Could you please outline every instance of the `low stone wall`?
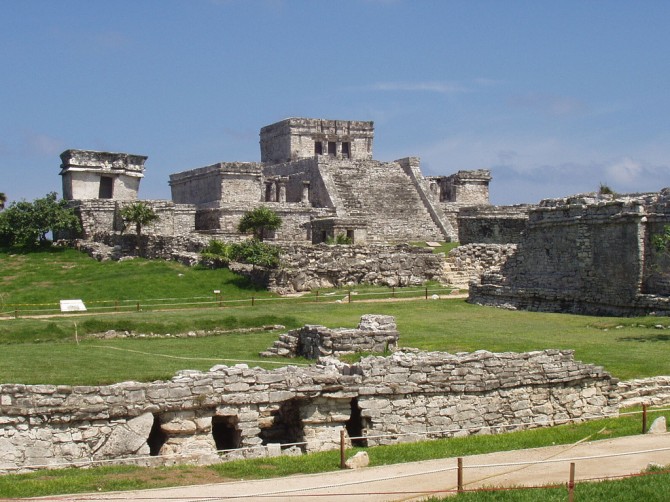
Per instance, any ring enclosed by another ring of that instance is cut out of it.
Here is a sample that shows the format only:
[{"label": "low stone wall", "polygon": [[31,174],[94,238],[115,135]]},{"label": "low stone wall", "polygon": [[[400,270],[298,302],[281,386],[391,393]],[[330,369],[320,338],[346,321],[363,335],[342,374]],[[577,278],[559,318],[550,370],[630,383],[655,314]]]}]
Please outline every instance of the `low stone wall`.
[{"label": "low stone wall", "polygon": [[622,400],[620,404],[620,408],[638,406],[644,404],[653,406],[670,405],[670,376],[658,376],[648,378],[623,381],[618,383],[618,391]]},{"label": "low stone wall", "polygon": [[285,293],[325,288],[352,286],[360,284],[368,284],[388,286],[406,286],[419,285],[431,280],[440,280],[443,272],[444,256],[440,254],[435,254],[429,249],[406,245],[387,246],[381,245],[342,245],[330,246],[323,243],[312,246],[283,246],[280,266],[278,270],[272,272],[269,288],[274,291]]},{"label": "low stone wall", "polygon": [[138,238],[135,234],[99,233],[92,236],[92,240],[78,240],[73,242],[74,247],[86,253],[100,261],[121,259],[125,257],[139,256],[150,259],[160,259],[177,261],[190,266],[200,262],[200,252],[209,242],[214,237],[200,234],[191,234],[187,236],[174,236],[142,235]]},{"label": "low stone wall", "polygon": [[277,356],[292,357],[297,357],[301,356],[310,359],[315,359],[326,356],[336,356],[360,352],[374,352],[381,353],[396,349],[399,336],[393,316],[377,315],[363,315],[357,328],[353,329],[340,328],[332,329],[317,325],[307,325],[299,329],[293,330],[281,336],[267,351],[261,352],[260,356],[267,357]]},{"label": "low stone wall", "polygon": [[481,274],[498,270],[516,251],[516,244],[467,244],[453,249],[447,254],[444,269],[443,282],[464,289],[468,288],[471,281],[478,281]]},{"label": "low stone wall", "polygon": [[[520,354],[480,352],[455,354],[411,351],[396,352],[390,357],[366,357],[356,364],[346,364],[327,357],[311,367],[291,366],[273,370],[235,366],[216,366],[207,372],[183,370],[170,381],[146,383],[127,382],[106,386],[30,385],[0,384],[0,471],[6,472],[52,466],[81,465],[108,459],[125,459],[131,462],[219,461],[231,458],[334,449],[339,445],[340,430],[345,429],[348,437],[371,436],[357,442],[370,445],[474,433],[480,430],[495,432],[547,425],[556,420],[578,420],[617,413],[618,396],[615,379],[598,367],[575,362],[571,351],[547,350]],[[398,437],[375,437],[390,434]]]}]

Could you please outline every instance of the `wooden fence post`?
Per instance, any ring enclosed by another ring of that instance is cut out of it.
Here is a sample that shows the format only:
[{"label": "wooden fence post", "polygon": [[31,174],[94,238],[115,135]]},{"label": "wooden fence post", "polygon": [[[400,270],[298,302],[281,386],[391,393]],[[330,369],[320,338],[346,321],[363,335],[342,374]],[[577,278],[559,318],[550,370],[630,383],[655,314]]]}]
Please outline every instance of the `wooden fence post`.
[{"label": "wooden fence post", "polygon": [[458,493],[462,493],[463,491],[463,459],[462,457],[458,457],[457,462],[457,489]]},{"label": "wooden fence post", "polygon": [[645,434],[647,430],[647,404],[643,402],[642,407],[642,434]]},{"label": "wooden fence post", "polygon": [[340,431],[340,468],[343,469],[346,467],[345,440],[345,430],[343,427]]},{"label": "wooden fence post", "polygon": [[568,502],[574,502],[574,498],[575,476],[575,463],[571,461],[570,466],[570,470],[568,488]]}]

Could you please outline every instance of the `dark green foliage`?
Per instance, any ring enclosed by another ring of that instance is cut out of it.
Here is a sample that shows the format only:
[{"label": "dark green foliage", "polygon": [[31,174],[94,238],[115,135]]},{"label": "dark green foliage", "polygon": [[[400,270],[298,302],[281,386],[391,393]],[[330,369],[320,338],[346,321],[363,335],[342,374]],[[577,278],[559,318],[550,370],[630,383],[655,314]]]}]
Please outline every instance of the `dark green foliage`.
[{"label": "dark green foliage", "polygon": [[658,234],[652,235],[652,243],[657,252],[662,253],[666,253],[670,251],[670,225],[665,225],[662,233]]},{"label": "dark green foliage", "polygon": [[48,232],[67,232],[78,233],[81,229],[80,223],[72,208],[68,207],[67,202],[63,200],[58,201],[56,192],[51,192],[44,197],[36,199],[32,202],[22,201],[13,203],[0,213],[0,246],[7,247],[14,246],[28,248],[33,248],[49,244],[47,237]]},{"label": "dark green foliage", "polygon": [[204,260],[209,262],[216,267],[227,266],[232,259],[232,244],[216,240],[211,240],[205,248],[201,252],[201,256]]},{"label": "dark green foliage", "polygon": [[154,222],[160,218],[153,209],[148,204],[138,201],[127,205],[121,210],[121,216],[127,226],[134,223],[136,234],[139,238],[141,234],[142,227]]},{"label": "dark green foliage", "polygon": [[279,259],[280,251],[278,247],[263,242],[255,238],[239,243],[225,243],[215,240],[211,241],[201,254],[204,259],[212,261],[214,264],[226,266],[231,261],[235,261],[243,263],[271,268],[277,267],[279,263]]},{"label": "dark green foliage", "polygon": [[255,238],[243,242],[233,244],[232,249],[232,255],[234,260],[244,263],[271,268],[277,267],[279,263],[279,257],[280,251],[278,247],[265,243]]},{"label": "dark green foliage", "polygon": [[326,244],[331,245],[349,245],[353,244],[353,239],[350,238],[343,234],[339,234],[334,238],[330,237],[326,240]]},{"label": "dark green foliage", "polygon": [[261,206],[246,212],[241,219],[237,229],[242,233],[252,233],[257,240],[262,241],[266,233],[278,229],[283,222],[276,212],[264,206]]},{"label": "dark green foliage", "polygon": [[616,195],[616,193],[609,185],[601,183],[599,187],[599,189],[598,193],[601,195]]}]

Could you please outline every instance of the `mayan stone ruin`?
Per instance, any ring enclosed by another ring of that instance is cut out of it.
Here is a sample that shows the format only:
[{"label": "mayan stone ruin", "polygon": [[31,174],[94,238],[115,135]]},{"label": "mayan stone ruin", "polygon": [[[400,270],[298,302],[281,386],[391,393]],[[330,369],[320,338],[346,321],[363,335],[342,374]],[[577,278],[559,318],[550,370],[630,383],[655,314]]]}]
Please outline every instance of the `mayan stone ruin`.
[{"label": "mayan stone ruin", "polygon": [[[432,280],[470,290],[470,302],[513,308],[604,314],[668,313],[669,309],[667,265],[650,244],[652,236],[670,222],[667,193],[622,195],[584,194],[530,205],[492,206],[489,202],[490,170],[459,171],[449,176],[423,176],[417,156],[386,162],[373,159],[374,126],[372,122],[297,118],[289,118],[260,129],[260,162],[223,162],[171,174],[169,182],[172,194],[171,201],[146,201],[159,215],[159,220],[144,229],[142,251],[146,257],[176,260],[186,264],[198,263],[198,252],[213,238],[229,242],[245,238],[236,229],[244,212],[263,205],[279,214],[283,225],[264,239],[281,246],[281,265],[274,271],[251,270],[255,279],[276,292],[287,293],[364,283],[391,286],[417,285]],[[132,235],[123,234],[124,224],[119,214],[124,205],[136,199],[147,156],[69,149],[61,155],[62,192],[81,218],[84,231],[76,246],[103,260],[137,253],[138,247]],[[432,256],[407,243],[455,241],[462,245],[445,256]],[[347,238],[355,246],[319,246],[339,236]]]},{"label": "mayan stone ruin", "polygon": [[[575,361],[571,351],[548,350],[518,354],[481,351],[455,354],[397,349],[398,332],[392,316],[364,315],[358,329],[329,329],[322,326],[308,326],[282,336],[269,352],[292,347],[300,354],[318,358],[314,365],[267,370],[244,365],[216,366],[207,372],[183,370],[170,380],[148,383],[126,382],[105,386],[28,385],[0,384],[0,472],[15,472],[47,467],[83,466],[110,459],[145,465],[161,465],[179,462],[209,463],[241,458],[338,449],[342,429],[348,443],[371,446],[479,433],[495,433],[618,414],[617,381],[601,368]],[[330,355],[357,351],[361,348],[383,348],[391,355],[366,357],[356,364],[343,363]]]}]

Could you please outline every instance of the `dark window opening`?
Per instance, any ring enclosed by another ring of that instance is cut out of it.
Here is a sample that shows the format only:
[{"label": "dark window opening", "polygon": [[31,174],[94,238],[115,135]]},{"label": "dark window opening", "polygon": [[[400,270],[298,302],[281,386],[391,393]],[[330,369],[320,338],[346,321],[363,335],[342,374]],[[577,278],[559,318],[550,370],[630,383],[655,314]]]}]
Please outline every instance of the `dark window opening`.
[{"label": "dark window opening", "polygon": [[167,435],[162,431],[160,422],[158,414],[153,414],[154,418],[151,430],[148,438],[147,443],[149,447],[151,456],[158,456],[161,448],[167,440]]},{"label": "dark window opening", "polygon": [[[269,427],[262,428],[259,435],[263,445],[274,443],[286,444],[299,443],[304,441],[304,434],[302,421],[300,417],[300,402],[296,400],[282,402],[278,410],[272,412],[273,422]],[[304,445],[297,445],[303,450],[305,449]]]},{"label": "dark window opening", "polygon": [[350,156],[350,143],[348,142],[343,142],[342,145],[342,157],[345,158],[349,158]]},{"label": "dark window opening", "polygon": [[328,234],[326,230],[323,230],[321,233],[321,242],[326,242],[328,238]]},{"label": "dark window opening", "polygon": [[354,230],[352,229],[347,229],[346,234],[347,239],[350,240],[353,244],[354,238]]},{"label": "dark window opening", "polygon": [[328,155],[335,156],[336,154],[336,142],[333,142],[329,141],[328,144]]},{"label": "dark window opening", "polygon": [[363,434],[363,421],[357,397],[351,400],[351,412],[349,420],[345,424],[346,429],[349,436],[351,438],[352,446],[359,447],[367,447],[367,439],[361,437]]},{"label": "dark window opening", "polygon": [[264,200],[270,202],[274,202],[272,199],[272,194],[273,188],[271,184],[267,184],[266,183]]},{"label": "dark window opening", "polygon": [[104,176],[100,178],[99,195],[99,199],[111,199],[113,196],[113,178],[109,177],[104,177]]},{"label": "dark window opening", "polygon": [[212,434],[217,450],[228,450],[240,448],[241,436],[241,431],[237,428],[238,420],[236,416],[214,416],[212,419]]},{"label": "dark window opening", "polygon": [[323,155],[323,145],[321,141],[316,141],[314,147],[315,145],[314,151],[315,155]]}]

